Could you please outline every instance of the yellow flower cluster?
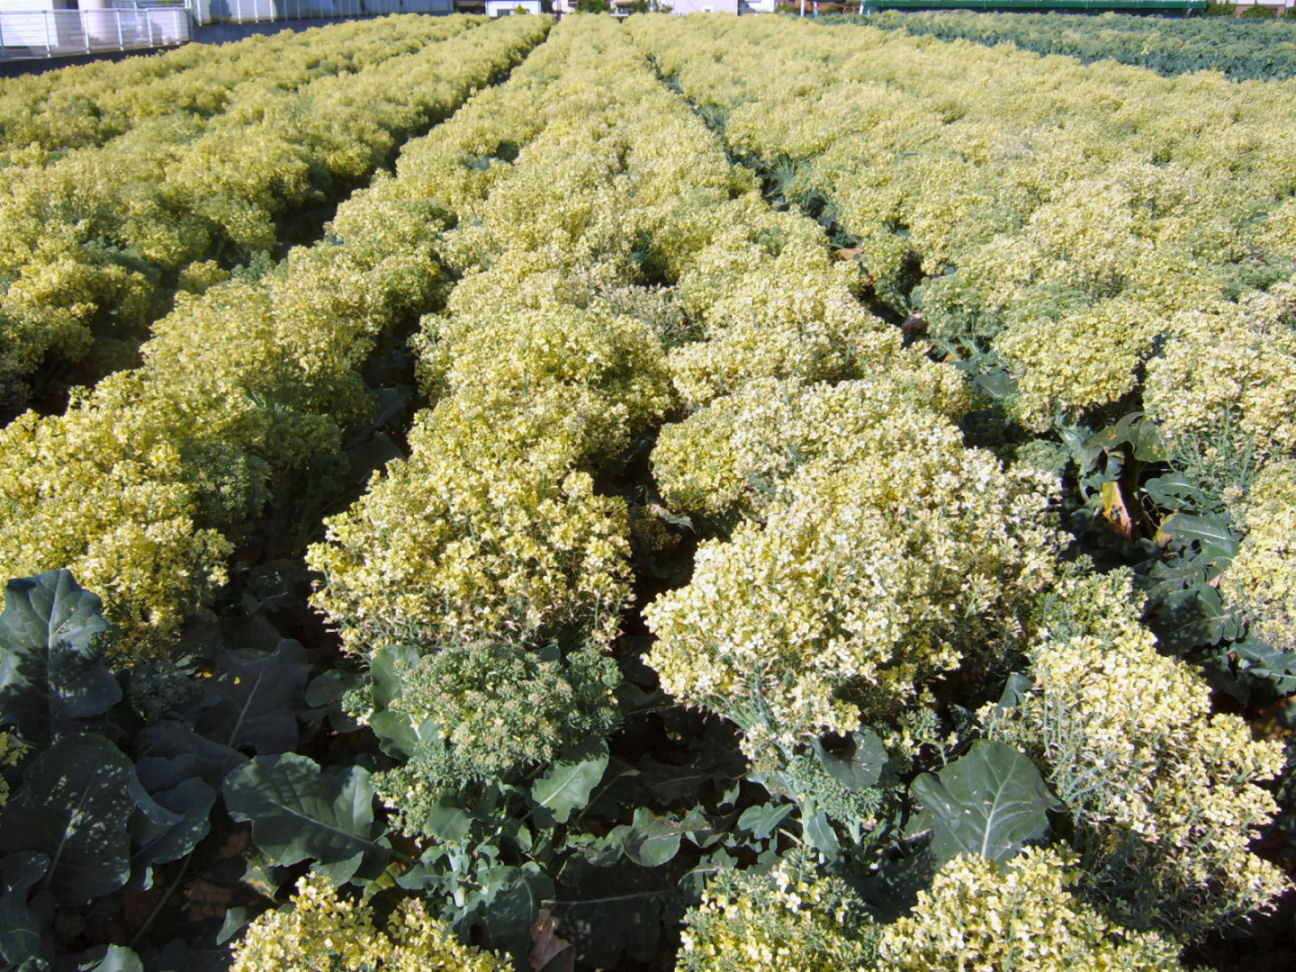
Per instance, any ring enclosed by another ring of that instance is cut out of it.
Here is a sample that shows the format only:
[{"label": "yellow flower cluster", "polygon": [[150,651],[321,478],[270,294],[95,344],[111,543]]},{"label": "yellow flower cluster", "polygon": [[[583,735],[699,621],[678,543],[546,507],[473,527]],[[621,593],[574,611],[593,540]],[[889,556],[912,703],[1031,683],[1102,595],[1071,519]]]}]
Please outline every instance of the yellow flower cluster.
[{"label": "yellow flower cluster", "polygon": [[944,864],[929,889],[921,892],[912,913],[885,927],[879,939],[879,972],[927,972],[934,969],[955,972],[1052,972],[1083,969],[1104,972],[1179,972],[1178,947],[1151,933],[1134,933],[1113,925],[1070,892],[1082,874],[1073,860],[1050,849],[1029,848],[1003,866],[977,855],[962,855]]},{"label": "yellow flower cluster", "polygon": [[1289,459],[1268,465],[1259,475],[1241,505],[1249,530],[1236,556],[1221,578],[1221,590],[1231,601],[1241,604],[1254,620],[1258,633],[1275,647],[1288,651],[1296,651],[1296,462]]},{"label": "yellow flower cluster", "polygon": [[[0,732],[0,768],[17,766],[26,751],[26,747],[18,737],[9,732]],[[2,775],[0,775],[0,809],[4,806],[10,793],[8,783]]]},{"label": "yellow flower cluster", "polygon": [[830,731],[849,733],[865,718],[881,717],[913,698],[917,682],[943,671],[990,661],[1021,634],[1015,618],[1027,601],[1051,581],[1055,546],[1046,511],[1054,484],[1028,470],[1005,472],[991,455],[964,447],[958,430],[944,418],[918,413],[888,415],[872,427],[851,429],[854,439],[831,451],[848,455],[811,460],[783,484],[787,496],[763,509],[765,522],[740,524],[728,542],[706,541],[699,548],[690,585],[658,597],[643,613],[658,639],[648,656],[666,689],[690,705],[704,705],[743,724],[752,707],[765,713],[769,728],[787,745]]},{"label": "yellow flower cluster", "polygon": [[232,972],[508,972],[513,965],[500,955],[460,943],[450,928],[427,914],[420,901],[406,899],[381,929],[376,927],[373,908],[340,896],[335,886],[314,873],[299,880],[288,908],[265,912],[253,922],[234,947]]},{"label": "yellow flower cluster", "polygon": [[[863,311],[850,290],[851,268],[832,265],[817,228],[803,218],[772,213],[708,132],[678,99],[655,83],[645,62],[612,24],[579,18],[553,32],[551,42],[506,84],[476,100],[447,126],[461,141],[428,142],[408,163],[439,177],[433,190],[458,216],[440,251],[461,277],[443,314],[426,317],[416,341],[421,384],[436,404],[416,419],[407,460],[392,464],[351,511],[330,521],[328,541],[313,548],[309,559],[327,578],[318,599],[353,650],[364,652],[404,638],[425,646],[485,638],[543,639],[574,630],[604,641],[617,631],[619,606],[628,594],[628,521],[623,501],[594,494],[587,469],[624,453],[634,436],[663,421],[677,397],[707,400],[751,370],[775,376],[851,376],[863,356],[900,358],[899,338]],[[939,371],[916,352],[904,357],[906,372]],[[953,375],[935,393],[963,401]],[[726,370],[697,367],[701,351]],[[704,342],[679,343],[701,332]]]},{"label": "yellow flower cluster", "polygon": [[1296,83],[1237,84],[1207,73],[1168,78],[1110,63],[1086,66],[1072,60],[846,25],[829,29],[752,18],[698,25],[640,17],[627,28],[685,94],[722,119],[730,148],[765,165],[790,199],[826,203],[825,215],[849,234],[878,295],[902,313],[921,305],[938,336],[954,346],[994,352],[1018,380],[1017,415],[1029,427],[1045,430],[1058,415],[1080,418],[1135,390],[1141,366],[1154,353],[1172,315],[1280,281],[1296,264],[1288,161],[1296,151]]},{"label": "yellow flower cluster", "polygon": [[375,20],[352,21],[304,31],[252,36],[236,43],[215,46],[187,45],[166,52],[114,62],[102,61],[10,79],[0,92],[0,152],[37,148],[41,153],[102,144],[150,118],[181,113],[207,119],[240,102],[254,88],[268,83],[291,91],[301,80],[356,71],[392,56],[394,47],[409,52],[485,21],[483,17],[440,18],[433,24],[420,24],[412,18],[390,17]]},{"label": "yellow flower cluster", "polygon": [[354,50],[329,62],[331,70],[319,70],[333,41],[326,30],[315,35],[316,46],[296,41],[272,60],[258,82],[229,87],[230,101],[212,116],[179,111],[148,116],[107,144],[75,149],[47,165],[0,167],[0,283],[0,384],[7,404],[21,397],[21,382],[51,351],[71,362],[86,356],[94,336],[131,337],[166,308],[173,278],[190,264],[219,258],[227,265],[277,247],[279,222],[326,193],[338,193],[372,174],[399,141],[447,115],[491,76],[519,61],[524,51],[541,40],[549,23],[543,19],[471,30],[474,18],[409,18],[379,20],[364,32],[349,27],[336,40],[354,43]]},{"label": "yellow flower cluster", "polygon": [[859,972],[874,968],[877,930],[865,913],[863,902],[841,878],[816,875],[812,863],[796,855],[782,858],[768,873],[752,870],[724,872],[708,883],[700,904],[687,912],[675,965],[682,972]]},{"label": "yellow flower cluster", "polygon": [[1213,302],[1174,317],[1164,351],[1149,362],[1143,394],[1146,409],[1173,446],[1190,450],[1199,442],[1215,442],[1223,437],[1222,446],[1237,454],[1249,452],[1257,464],[1272,457],[1296,455],[1296,285],[1296,280],[1276,285],[1269,293],[1255,293],[1236,303]]},{"label": "yellow flower cluster", "polygon": [[718,517],[736,510],[755,516],[779,499],[789,478],[801,466],[825,457],[839,463],[864,459],[883,442],[893,443],[905,436],[907,429],[937,415],[957,420],[969,405],[966,383],[956,370],[928,362],[921,355],[898,352],[888,369],[836,384],[755,378],[737,393],[718,398],[683,421],[665,426],[652,453],[653,472],[663,496],[673,508]]},{"label": "yellow flower cluster", "polygon": [[[59,566],[71,567],[85,585],[102,593],[120,637],[112,651],[131,661],[165,654],[168,640],[223,579],[229,545],[219,531],[260,511],[269,483],[302,469],[312,457],[339,449],[342,429],[364,419],[370,407],[359,371],[381,333],[430,305],[444,284],[434,248],[444,226],[414,179],[403,174],[355,195],[340,207],[331,239],[295,251],[260,281],[233,280],[196,296],[183,295],[143,348],[143,366],[105,379],[92,392],[75,397],[66,415],[40,419],[27,414],[0,433],[0,561],[9,576],[22,576]],[[540,41],[549,23],[541,18],[512,18],[468,33],[453,69],[463,80],[462,97],[478,82],[520,57],[521,49]]]},{"label": "yellow flower cluster", "polygon": [[681,304],[692,317],[706,322],[700,340],[675,348],[671,354],[672,373],[682,398],[694,407],[740,387],[748,379],[758,377],[833,380],[857,375],[863,362],[887,360],[899,352],[899,334],[866,312],[853,295],[858,267],[833,262],[819,227],[803,217],[775,213],[757,199],[749,197],[742,212],[730,212],[712,241],[679,276],[678,291]]},{"label": "yellow flower cluster", "polygon": [[1285,762],[1280,742],[1253,740],[1248,724],[1238,715],[1212,714],[1209,685],[1184,662],[1157,653],[1154,636],[1139,624],[1131,576],[1119,573],[1066,579],[1050,599],[1031,647],[1033,690],[1020,705],[1007,711],[985,710],[989,734],[1033,754],[1048,770],[1048,781],[1072,814],[1092,893],[1107,898],[1138,927],[1163,927],[1188,937],[1267,907],[1289,886],[1280,869],[1249,852],[1248,843],[1278,810],[1272,795],[1258,784],[1280,773]]}]

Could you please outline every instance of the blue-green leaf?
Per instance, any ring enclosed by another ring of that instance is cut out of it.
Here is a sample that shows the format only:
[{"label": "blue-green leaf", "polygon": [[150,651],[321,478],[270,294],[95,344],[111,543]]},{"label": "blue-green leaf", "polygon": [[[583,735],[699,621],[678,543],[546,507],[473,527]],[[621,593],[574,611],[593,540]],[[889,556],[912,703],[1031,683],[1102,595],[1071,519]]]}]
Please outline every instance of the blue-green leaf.
[{"label": "blue-green leaf", "polygon": [[65,736],[34,758],[17,793],[10,800],[0,817],[0,849],[11,851],[39,851],[52,862],[45,883],[65,904],[78,904],[120,889],[130,877],[130,845],[129,822],[137,804],[131,792],[135,784],[133,764],[108,739],[92,733]]},{"label": "blue-green leaf", "polygon": [[760,804],[749,807],[741,814],[737,822],[739,829],[752,833],[757,839],[768,839],[782,821],[795,809],[795,805],[790,803],[780,804]]},{"label": "blue-green leaf", "polygon": [[820,763],[833,779],[845,789],[856,792],[875,786],[889,757],[880,737],[871,730],[855,731],[850,736],[845,757],[839,757],[827,751],[820,740],[815,739],[813,743],[814,751]]},{"label": "blue-green leaf", "polygon": [[5,609],[0,618],[0,724],[14,725],[26,740],[43,744],[53,735],[72,728],[71,720],[93,717],[106,712],[122,698],[121,686],[101,662],[94,636],[106,630],[100,598],[78,586],[68,570],[55,570],[34,577],[10,580],[6,588]]},{"label": "blue-green leaf", "polygon": [[1026,842],[1044,837],[1048,829],[1047,812],[1061,806],[1048,790],[1035,764],[1009,745],[979,740],[969,753],[942,769],[937,775],[927,774],[914,781],[913,792],[924,809],[924,822],[933,832],[932,851],[939,866],[961,853],[975,853],[996,861],[1006,860],[1017,854]]},{"label": "blue-green leaf", "polygon": [[318,869],[336,883],[346,883],[367,860],[385,858],[389,850],[375,839],[373,815],[374,788],[368,772],[359,766],[322,769],[305,755],[289,754],[257,757],[230,773],[223,786],[227,808],[234,819],[251,822],[254,842],[277,867],[314,859]]},{"label": "blue-green leaf", "polygon": [[547,817],[557,823],[566,823],[574,810],[581,809],[586,806],[595,787],[603,775],[609,760],[608,747],[602,739],[566,750],[546,773],[533,783],[529,794],[537,812],[537,819],[545,825]]},{"label": "blue-green leaf", "polygon": [[623,838],[623,846],[627,857],[636,864],[647,867],[658,867],[672,860],[679,851],[682,840],[681,825],[667,817],[658,817],[647,807],[638,807],[635,812],[631,826]]}]

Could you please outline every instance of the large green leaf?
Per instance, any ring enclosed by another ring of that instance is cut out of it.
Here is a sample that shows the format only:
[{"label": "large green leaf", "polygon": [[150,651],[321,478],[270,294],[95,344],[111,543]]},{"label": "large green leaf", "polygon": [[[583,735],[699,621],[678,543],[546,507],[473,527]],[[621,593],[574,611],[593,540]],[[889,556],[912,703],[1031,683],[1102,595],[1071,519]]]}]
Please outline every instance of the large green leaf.
[{"label": "large green leaf", "polygon": [[847,790],[858,792],[876,786],[889,757],[879,736],[871,730],[853,732],[850,736],[845,753],[839,756],[828,751],[818,738],[813,741],[814,752],[820,763],[833,779]]},{"label": "large green leaf", "polygon": [[1159,530],[1158,539],[1184,546],[1194,542],[1198,544],[1203,557],[1210,562],[1229,562],[1236,554],[1240,544],[1230,529],[1228,520],[1223,517],[1176,512],[1170,515],[1162,523]]},{"label": "large green leaf", "polygon": [[210,830],[209,816],[216,797],[216,791],[196,776],[150,794],[141,792],[136,794],[138,811],[130,823],[134,844],[132,859],[133,868],[146,890],[151,886],[151,867],[176,860],[189,853]]},{"label": "large green leaf", "polygon": [[367,860],[385,859],[389,849],[375,839],[373,816],[374,788],[368,772],[359,766],[323,769],[306,756],[287,754],[257,757],[231,772],[223,784],[226,806],[234,819],[251,822],[254,843],[279,867],[316,859],[316,868],[337,884],[346,883]]},{"label": "large green leaf", "polygon": [[0,849],[11,851],[39,851],[51,860],[45,884],[66,904],[78,904],[121,888],[130,877],[130,819],[137,806],[132,791],[136,785],[133,764],[109,740],[93,733],[64,736],[33,760],[16,795],[11,799],[0,817]]},{"label": "large green leaf", "polygon": [[835,859],[839,853],[840,847],[837,835],[825,813],[817,808],[813,801],[807,800],[800,805],[803,833],[806,843],[828,859]]},{"label": "large green leaf", "polygon": [[21,968],[25,962],[48,962],[50,950],[49,943],[44,940],[45,923],[33,910],[28,901],[29,892],[49,870],[50,860],[46,855],[36,852],[23,852],[7,856],[0,871],[4,880],[0,895],[0,958],[5,968]]},{"label": "large green leaf", "polygon": [[767,839],[773,834],[780,823],[796,808],[793,803],[769,803],[750,806],[738,818],[737,825],[739,829],[751,833],[758,839],[763,840]]},{"label": "large green leaf", "polygon": [[659,817],[646,807],[636,808],[632,823],[622,837],[622,845],[627,857],[636,864],[647,867],[659,867],[673,859],[680,850],[683,835],[681,823],[669,817]]},{"label": "large green leaf", "polygon": [[296,707],[303,705],[308,672],[304,649],[295,641],[281,640],[271,654],[249,650],[221,651],[217,657],[219,672],[211,683],[222,703],[206,709],[200,715],[197,728],[203,735],[234,748],[250,749],[262,755],[286,752],[295,748],[298,738]]},{"label": "large green leaf", "polygon": [[915,781],[912,789],[925,811],[921,826],[933,832],[932,851],[939,865],[962,853],[977,854],[999,862],[1013,857],[1027,841],[1042,838],[1048,831],[1047,811],[1061,807],[1046,786],[1035,764],[1009,745],[978,740],[970,752],[935,774],[926,774]]},{"label": "large green leaf", "polygon": [[0,618],[0,723],[14,725],[29,742],[44,743],[54,734],[71,728],[71,720],[92,717],[104,713],[122,698],[121,687],[102,663],[93,639],[106,629],[100,598],[78,586],[68,570],[55,570],[30,578],[10,580],[6,588],[5,609]]},{"label": "large green leaf", "polygon": [[536,812],[537,821],[546,826],[556,823],[566,823],[574,810],[584,808],[608,765],[609,752],[605,741],[598,740],[568,749],[546,773],[533,783],[530,793]]}]

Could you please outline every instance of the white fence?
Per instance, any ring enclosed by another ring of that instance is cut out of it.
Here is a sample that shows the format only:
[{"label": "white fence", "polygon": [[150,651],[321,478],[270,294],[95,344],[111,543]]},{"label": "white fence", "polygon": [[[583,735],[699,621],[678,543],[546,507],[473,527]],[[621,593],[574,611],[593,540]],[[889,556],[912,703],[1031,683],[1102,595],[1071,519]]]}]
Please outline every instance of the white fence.
[{"label": "white fence", "polygon": [[28,59],[123,50],[152,48],[183,43],[191,39],[191,21],[189,11],[183,7],[154,7],[134,9],[116,9],[0,11],[0,59]]},{"label": "white fence", "polygon": [[192,15],[196,24],[219,23],[244,23],[281,20],[378,16],[396,13],[454,13],[454,0],[191,0]]}]

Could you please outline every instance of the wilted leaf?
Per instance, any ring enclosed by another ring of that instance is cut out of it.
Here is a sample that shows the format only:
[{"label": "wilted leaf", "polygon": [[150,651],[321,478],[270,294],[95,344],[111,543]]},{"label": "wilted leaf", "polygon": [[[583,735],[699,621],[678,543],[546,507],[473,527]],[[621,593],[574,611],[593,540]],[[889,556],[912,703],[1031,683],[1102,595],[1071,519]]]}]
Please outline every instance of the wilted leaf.
[{"label": "wilted leaf", "polygon": [[1137,539],[1138,530],[1129,510],[1118,481],[1110,480],[1103,483],[1101,493],[1104,516],[1121,535],[1132,541]]},{"label": "wilted leaf", "polygon": [[934,775],[926,774],[913,783],[913,793],[923,805],[925,820],[933,832],[932,849],[938,866],[962,853],[975,853],[996,861],[1011,859],[1027,841],[1044,836],[1048,829],[1047,811],[1061,806],[1048,790],[1037,768],[1028,758],[1006,744],[978,740],[970,752]]},{"label": "wilted leaf", "polygon": [[540,909],[531,931],[532,946],[529,956],[529,963],[534,972],[540,972],[551,968],[550,963],[561,955],[561,960],[551,967],[553,971],[572,972],[575,965],[575,955],[571,943],[557,936],[558,921],[552,915],[548,909]]},{"label": "wilted leaf", "polygon": [[191,919],[200,921],[215,918],[224,919],[227,907],[232,899],[231,890],[201,878],[195,878],[186,885],[184,893],[187,903],[188,914]]},{"label": "wilted leaf", "polygon": [[32,760],[21,786],[0,815],[0,850],[42,852],[52,863],[45,882],[65,904],[78,904],[121,888],[130,877],[130,837],[128,825],[137,804],[131,794],[135,771],[129,759],[104,737],[92,733],[65,736]]},{"label": "wilted leaf", "polygon": [[30,743],[45,743],[51,735],[68,729],[70,720],[92,717],[104,713],[123,698],[120,685],[100,660],[100,653],[94,645],[94,636],[107,630],[99,597],[81,588],[67,570],[54,570],[35,577],[11,580],[6,587],[5,610],[0,616],[0,723],[14,725]]},{"label": "wilted leaf", "polygon": [[386,848],[374,840],[373,803],[375,791],[368,772],[359,766],[323,770],[306,756],[290,754],[257,757],[229,774],[224,785],[225,805],[235,820],[252,822],[254,843],[279,867],[311,859],[318,861],[316,868],[337,884],[346,883],[368,858],[386,858]]}]

